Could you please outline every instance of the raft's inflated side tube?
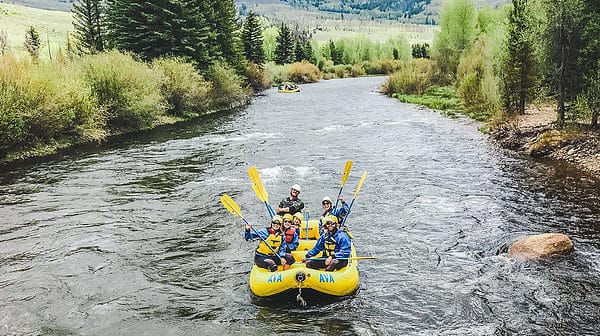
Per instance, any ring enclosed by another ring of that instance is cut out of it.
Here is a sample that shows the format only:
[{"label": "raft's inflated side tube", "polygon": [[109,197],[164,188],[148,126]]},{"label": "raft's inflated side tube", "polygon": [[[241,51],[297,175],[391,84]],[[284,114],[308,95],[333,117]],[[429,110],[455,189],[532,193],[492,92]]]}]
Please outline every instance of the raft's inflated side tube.
[{"label": "raft's inflated side tube", "polygon": [[[359,283],[358,260],[349,260],[348,266],[341,269],[330,272],[306,268],[306,264],[301,262],[302,257],[314,246],[316,239],[300,241],[299,249],[293,252],[296,263],[291,266],[288,270],[283,271],[281,265],[277,272],[272,272],[254,265],[251,270],[249,284],[253,294],[260,297],[268,297],[301,287],[305,289],[309,288],[322,293],[339,297],[353,294],[358,288]],[[356,252],[353,242],[351,248],[351,257],[356,257]]]}]

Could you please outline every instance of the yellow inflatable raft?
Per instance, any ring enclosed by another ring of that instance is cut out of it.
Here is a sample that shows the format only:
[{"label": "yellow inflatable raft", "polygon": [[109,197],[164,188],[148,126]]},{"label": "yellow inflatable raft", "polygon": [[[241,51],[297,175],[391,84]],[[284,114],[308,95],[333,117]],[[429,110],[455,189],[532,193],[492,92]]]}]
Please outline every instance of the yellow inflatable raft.
[{"label": "yellow inflatable raft", "polygon": [[[301,262],[303,256],[311,249],[312,249],[318,238],[318,220],[311,220],[308,225],[308,240],[307,238],[307,226],[300,227],[300,237],[298,249],[292,253],[296,262],[287,270],[283,270],[282,266],[275,272],[253,265],[250,275],[249,285],[252,293],[259,297],[269,297],[289,291],[296,292],[300,290],[310,289],[323,294],[340,297],[353,294],[358,288],[359,283],[358,260],[349,260],[348,265],[346,267],[330,272],[323,270],[308,269],[305,264]],[[353,242],[351,248],[351,257],[356,258],[356,252]]]},{"label": "yellow inflatable raft", "polygon": [[278,92],[281,93],[293,93],[300,92],[301,90],[299,86],[295,84],[291,83],[287,83],[289,84],[280,84],[278,87]]},{"label": "yellow inflatable raft", "polygon": [[293,89],[278,89],[278,92],[281,93],[293,93],[300,92],[301,90],[300,88],[297,88]]}]

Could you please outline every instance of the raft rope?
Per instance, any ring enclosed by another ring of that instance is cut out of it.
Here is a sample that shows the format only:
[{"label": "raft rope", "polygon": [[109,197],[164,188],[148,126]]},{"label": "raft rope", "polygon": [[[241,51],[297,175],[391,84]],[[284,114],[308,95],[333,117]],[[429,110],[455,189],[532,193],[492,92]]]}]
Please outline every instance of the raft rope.
[{"label": "raft rope", "polygon": [[299,292],[296,298],[296,301],[301,305],[299,306],[304,307],[308,304],[306,302],[302,297],[302,288],[303,282],[306,278],[306,277],[305,273],[301,272],[297,272],[295,276],[295,280],[297,281],[298,285]]},{"label": "raft rope", "polygon": [[307,302],[303,299],[301,295],[302,289],[301,284],[302,286],[302,282],[299,282],[300,287],[299,288],[299,293],[296,298],[296,301],[299,302],[300,306],[305,307],[307,304]]}]

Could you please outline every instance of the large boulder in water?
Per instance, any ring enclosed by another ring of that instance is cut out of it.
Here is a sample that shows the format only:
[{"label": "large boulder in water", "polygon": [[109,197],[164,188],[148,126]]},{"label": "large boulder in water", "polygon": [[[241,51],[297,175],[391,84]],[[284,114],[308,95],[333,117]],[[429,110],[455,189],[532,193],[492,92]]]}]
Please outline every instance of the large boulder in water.
[{"label": "large boulder in water", "polygon": [[532,235],[521,238],[512,244],[509,248],[508,255],[512,257],[517,257],[527,259],[531,259],[549,257],[566,254],[574,249],[574,245],[570,238],[564,234],[552,233],[546,233],[544,234]]}]

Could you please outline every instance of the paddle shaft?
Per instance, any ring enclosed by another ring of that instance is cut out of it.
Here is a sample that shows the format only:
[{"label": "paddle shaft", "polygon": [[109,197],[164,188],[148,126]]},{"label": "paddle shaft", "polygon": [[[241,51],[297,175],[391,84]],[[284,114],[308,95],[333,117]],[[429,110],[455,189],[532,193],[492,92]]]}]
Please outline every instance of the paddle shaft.
[{"label": "paddle shaft", "polygon": [[366,177],[367,172],[365,171],[360,179],[355,192],[352,200],[349,206],[348,211],[341,224],[340,225],[340,226],[344,226],[351,211],[351,209],[359,191],[363,184]]},{"label": "paddle shaft", "polygon": [[[266,240],[261,237],[253,226],[249,223],[243,218],[242,218],[246,224],[249,224],[251,229],[254,233],[274,254],[280,261],[281,263],[281,256],[279,256],[275,250],[266,242]],[[286,237],[282,238],[285,239],[285,238]]]},{"label": "paddle shaft", "polygon": [[350,160],[348,160],[345,165],[344,168],[344,172],[342,176],[342,180],[340,189],[337,196],[336,201],[334,208],[337,208],[339,200],[340,197],[347,178],[352,167],[352,161]]},{"label": "paddle shaft", "polygon": [[[344,260],[369,260],[378,259],[378,257],[372,256],[367,256],[363,257],[355,257],[339,258],[335,258],[333,259]],[[321,257],[313,258],[315,257],[311,258],[306,258],[306,260],[325,260],[329,258]]]},{"label": "paddle shaft", "polygon": [[261,240],[274,254],[281,262],[281,258],[266,241],[266,240],[262,238],[250,223],[244,218],[238,205],[229,195],[225,194],[221,198],[220,200],[224,207],[230,212],[243,220],[246,224],[250,225],[251,230],[253,231],[255,235],[259,237]]}]

